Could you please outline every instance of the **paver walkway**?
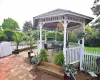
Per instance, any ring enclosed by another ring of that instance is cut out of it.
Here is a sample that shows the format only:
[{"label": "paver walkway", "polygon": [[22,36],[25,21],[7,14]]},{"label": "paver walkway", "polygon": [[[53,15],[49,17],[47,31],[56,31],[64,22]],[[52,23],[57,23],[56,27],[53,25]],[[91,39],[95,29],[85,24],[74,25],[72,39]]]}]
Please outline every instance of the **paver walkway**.
[{"label": "paver walkway", "polygon": [[3,58],[0,58],[0,80],[60,80],[60,79],[50,75],[42,72],[40,71],[34,72],[33,68],[35,67],[32,65],[30,65],[27,53],[29,51],[25,51],[23,52],[19,53],[21,54],[15,55],[14,54]]}]

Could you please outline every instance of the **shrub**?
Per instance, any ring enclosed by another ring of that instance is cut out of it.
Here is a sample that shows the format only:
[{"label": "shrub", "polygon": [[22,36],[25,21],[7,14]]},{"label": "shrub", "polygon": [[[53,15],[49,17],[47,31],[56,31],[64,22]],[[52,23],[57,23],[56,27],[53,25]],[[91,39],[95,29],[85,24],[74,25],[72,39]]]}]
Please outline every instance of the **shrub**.
[{"label": "shrub", "polygon": [[[61,32],[57,32],[57,41],[63,41],[63,33]],[[53,37],[51,38],[55,39],[55,32],[53,31],[48,31],[47,33],[47,37]]]},{"label": "shrub", "polygon": [[48,61],[47,55],[47,51],[45,49],[41,49],[39,56],[40,63],[42,60],[43,62]]},{"label": "shrub", "polygon": [[62,51],[58,52],[55,56],[54,63],[58,65],[63,66],[64,64],[64,56]]}]

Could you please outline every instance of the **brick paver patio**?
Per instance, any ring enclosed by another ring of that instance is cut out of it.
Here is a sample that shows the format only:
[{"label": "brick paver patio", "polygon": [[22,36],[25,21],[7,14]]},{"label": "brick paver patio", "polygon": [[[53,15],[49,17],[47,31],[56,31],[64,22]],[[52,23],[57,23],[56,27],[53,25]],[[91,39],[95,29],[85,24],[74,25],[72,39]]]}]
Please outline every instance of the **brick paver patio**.
[{"label": "brick paver patio", "polygon": [[32,65],[30,65],[29,60],[27,55],[27,51],[22,52],[20,54],[16,55],[13,55],[15,54],[2,58],[0,58],[0,80],[61,80],[57,78],[48,74],[44,73],[40,71],[35,72],[33,69],[35,67]]}]

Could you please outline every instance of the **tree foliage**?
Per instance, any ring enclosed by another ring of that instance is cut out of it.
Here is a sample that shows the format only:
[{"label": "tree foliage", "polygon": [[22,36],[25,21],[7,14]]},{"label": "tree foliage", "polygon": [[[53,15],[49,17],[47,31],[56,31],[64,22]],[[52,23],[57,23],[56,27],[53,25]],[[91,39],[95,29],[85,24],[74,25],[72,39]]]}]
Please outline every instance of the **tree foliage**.
[{"label": "tree foliage", "polygon": [[0,30],[2,30],[2,25],[0,25]]},{"label": "tree foliage", "polygon": [[19,26],[17,22],[13,19],[11,18],[7,18],[6,20],[5,18],[2,24],[2,28],[5,29],[18,30],[19,30]]},{"label": "tree foliage", "polygon": [[7,36],[5,35],[4,31],[0,30],[0,41],[2,41],[7,40]]},{"label": "tree foliage", "polygon": [[13,36],[12,37],[16,43],[16,49],[18,49],[18,47],[19,43],[23,40],[25,36],[24,37],[24,33],[20,32],[14,32]]},{"label": "tree foliage", "polygon": [[94,0],[94,3],[92,8],[90,9],[93,11],[94,15],[98,16],[100,13],[100,4],[97,3],[100,1],[100,0]]},{"label": "tree foliage", "polygon": [[7,37],[7,41],[13,41],[13,38],[12,37],[14,33],[15,32],[10,29],[5,29],[3,30],[4,32]]},{"label": "tree foliage", "polygon": [[100,24],[98,24],[94,27],[100,31]]},{"label": "tree foliage", "polygon": [[75,32],[71,32],[69,36],[68,35],[69,42],[77,42],[77,40]]},{"label": "tree foliage", "polygon": [[23,26],[23,31],[28,31],[32,30],[32,26],[33,28],[32,23],[31,21],[25,21],[24,25]]},{"label": "tree foliage", "polygon": [[85,38],[87,39],[85,40],[89,40],[92,39],[93,35],[93,33],[95,30],[88,25],[87,24],[85,28],[86,34],[87,34]]},{"label": "tree foliage", "polygon": [[34,43],[34,39],[32,35],[33,34],[27,34],[26,36],[28,43],[30,47],[30,52],[32,52],[32,48]]}]

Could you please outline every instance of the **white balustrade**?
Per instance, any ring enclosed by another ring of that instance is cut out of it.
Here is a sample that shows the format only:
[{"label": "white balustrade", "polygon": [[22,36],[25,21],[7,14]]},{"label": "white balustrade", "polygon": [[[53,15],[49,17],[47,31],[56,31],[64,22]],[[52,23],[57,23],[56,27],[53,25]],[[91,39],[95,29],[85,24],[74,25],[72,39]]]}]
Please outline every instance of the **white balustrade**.
[{"label": "white balustrade", "polygon": [[80,47],[76,47],[72,48],[66,48],[66,58],[67,64],[72,64],[76,63],[80,61]]}]

